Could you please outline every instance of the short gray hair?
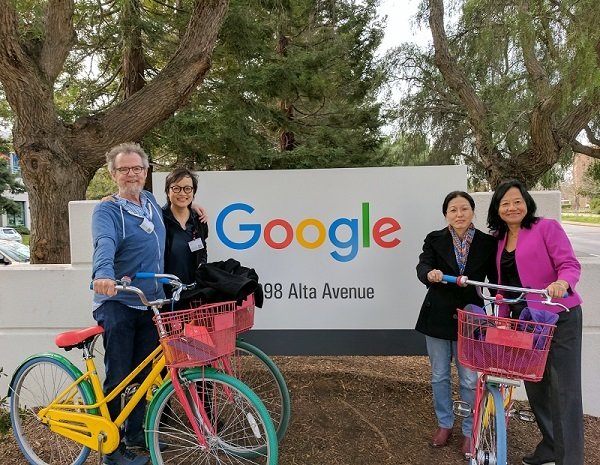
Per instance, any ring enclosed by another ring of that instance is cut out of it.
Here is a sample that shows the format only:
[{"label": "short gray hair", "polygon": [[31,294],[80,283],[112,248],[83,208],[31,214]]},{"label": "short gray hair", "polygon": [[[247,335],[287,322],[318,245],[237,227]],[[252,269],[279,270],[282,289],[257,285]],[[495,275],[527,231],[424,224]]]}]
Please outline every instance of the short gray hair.
[{"label": "short gray hair", "polygon": [[149,168],[149,158],[143,149],[139,144],[132,142],[125,142],[127,143],[122,143],[110,149],[106,154],[106,158],[108,166],[108,171],[113,172],[115,168],[114,164],[116,157],[120,154],[131,153],[138,154],[141,158],[143,167],[147,169]]}]

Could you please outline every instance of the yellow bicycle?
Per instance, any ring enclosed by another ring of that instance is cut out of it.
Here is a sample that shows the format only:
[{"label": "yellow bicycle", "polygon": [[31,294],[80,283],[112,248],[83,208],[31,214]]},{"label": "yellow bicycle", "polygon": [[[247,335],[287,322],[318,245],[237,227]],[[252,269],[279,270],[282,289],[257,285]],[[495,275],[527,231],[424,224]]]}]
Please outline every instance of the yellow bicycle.
[{"label": "yellow bicycle", "polygon": [[[197,309],[161,314],[158,309],[172,300],[166,299],[148,302],[140,289],[130,285],[130,280],[120,280],[117,290],[137,293],[142,302],[153,310],[161,344],[110,393],[104,394],[94,360],[94,343],[103,330],[98,326],[59,334],[56,339],[58,347],[68,350],[81,348],[85,366],[84,374],[64,356],[56,353],[37,354],[25,360],[15,372],[10,383],[10,416],[15,438],[26,459],[33,465],[79,465],[84,463],[92,450],[105,455],[117,449],[121,440],[120,429],[134,408],[144,396],[151,396],[145,420],[146,441],[152,462],[156,465],[170,463],[237,464],[276,465],[278,457],[277,434],[265,406],[252,390],[239,380],[209,367],[209,364],[235,350],[235,328],[227,328],[227,321],[234,321],[227,311],[208,316]],[[153,277],[173,286],[175,300],[186,287],[173,275],[157,274]],[[106,403],[121,395],[122,411],[113,421],[110,417]],[[128,389],[138,374],[151,364],[151,371],[136,389]],[[165,381],[161,376],[165,366],[169,366],[169,375]],[[202,337],[188,333],[201,330]],[[223,315],[215,326],[215,315]]]}]

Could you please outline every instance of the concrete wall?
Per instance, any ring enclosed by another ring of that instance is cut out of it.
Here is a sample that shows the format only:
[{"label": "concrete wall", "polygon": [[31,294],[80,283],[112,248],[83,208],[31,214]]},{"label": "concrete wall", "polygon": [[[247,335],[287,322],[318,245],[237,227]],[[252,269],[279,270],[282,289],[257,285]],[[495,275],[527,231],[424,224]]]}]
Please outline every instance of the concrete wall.
[{"label": "concrete wall", "polygon": [[[10,375],[22,360],[33,353],[56,350],[54,343],[54,336],[61,331],[95,325],[91,315],[91,293],[89,289],[91,253],[92,249],[90,229],[90,218],[95,202],[84,201],[70,203],[70,232],[73,239],[71,247],[72,265],[13,266],[0,268],[0,366]],[[600,314],[596,302],[600,302],[600,258],[587,258],[581,260],[583,269],[582,276],[578,289],[584,300],[583,385],[584,412],[600,417],[600,405],[595,398],[597,387],[600,383],[600,368],[595,358],[600,352]],[[543,192],[535,195],[541,216],[559,217],[560,212],[560,194],[556,192]],[[490,193],[479,193],[474,195],[477,203],[476,212],[477,227],[485,230],[485,219]],[[80,351],[72,351],[65,354],[80,366]],[[8,380],[4,376],[0,380],[0,395],[6,393]]]}]

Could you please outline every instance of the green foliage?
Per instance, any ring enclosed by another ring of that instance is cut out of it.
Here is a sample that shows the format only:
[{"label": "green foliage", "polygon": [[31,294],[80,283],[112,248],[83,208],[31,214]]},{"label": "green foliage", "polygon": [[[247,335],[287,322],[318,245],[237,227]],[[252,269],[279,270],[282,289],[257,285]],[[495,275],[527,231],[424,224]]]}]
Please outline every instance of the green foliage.
[{"label": "green foliage", "polygon": [[599,187],[600,187],[600,161],[596,160],[592,162],[586,171],[586,175],[585,173],[586,178],[594,183]]},{"label": "green foliage", "polygon": [[[7,396],[0,396],[0,441],[8,433],[11,427],[10,417],[7,406]],[[0,367],[0,376],[7,376],[3,368],[4,367]]]},{"label": "green foliage", "polygon": [[[144,140],[153,154],[153,161],[165,166],[172,164],[192,165],[199,169],[317,168],[379,165],[382,161],[376,153],[381,141],[380,130],[385,121],[375,96],[387,76],[382,63],[377,62],[374,55],[383,35],[382,24],[377,20],[376,0],[369,0],[360,4],[346,0],[326,2],[303,0],[288,3],[257,0],[232,0],[213,57],[213,66],[208,78],[186,108],[179,112]],[[293,142],[283,151],[280,147],[282,132],[293,138]]]},{"label": "green foliage", "polygon": [[[383,28],[376,11],[378,1],[331,0],[324,2],[309,0],[232,0],[213,55],[211,71],[189,103],[141,141],[159,169],[169,169],[174,165],[185,165],[200,169],[316,168],[377,165],[384,162],[377,152],[381,142],[380,128],[387,122],[376,97],[386,79],[387,69],[374,56],[383,36]],[[85,0],[76,2],[74,21],[77,33],[76,41],[54,88],[54,103],[62,121],[71,123],[112,106],[124,97],[122,49],[139,37],[144,80],[149,83],[171,58],[186,30],[192,2],[173,0],[140,3],[144,8],[136,10],[136,2],[121,0],[101,3]],[[31,49],[35,49],[43,38],[46,1],[41,0],[17,0],[21,35]],[[113,190],[112,183],[101,171],[91,183],[87,193],[89,199],[100,198]],[[282,133],[294,140],[285,151],[280,149]],[[0,105],[0,119],[5,116]]]},{"label": "green foliage", "polygon": [[30,235],[30,231],[26,226],[22,225],[16,225],[11,227],[15,228],[14,229],[22,235]]},{"label": "green foliage", "polygon": [[98,200],[115,192],[116,188],[115,184],[111,176],[106,167],[101,167],[96,173],[89,185],[86,194],[86,199],[91,200]]},{"label": "green foliage", "polygon": [[592,212],[596,214],[600,214],[600,196],[595,196],[597,197],[593,197],[590,201],[590,208]]},{"label": "green foliage", "polygon": [[2,193],[7,191],[14,194],[24,192],[24,187],[10,171],[8,160],[0,154],[0,213],[6,212],[11,213],[18,213],[19,211],[18,205],[12,200],[1,195]]},{"label": "green foliage", "polygon": [[[393,166],[416,166],[433,164],[433,158],[426,138],[423,134],[418,133],[414,134],[403,134],[398,136],[385,142],[381,148],[380,152],[384,160],[386,165]],[[447,164],[441,160],[439,164]]]},{"label": "green foliage", "polygon": [[[486,147],[492,147],[497,165],[509,167],[514,174],[534,166],[530,178],[544,186],[556,187],[565,171],[562,158],[571,156],[571,150],[564,147],[558,168],[544,176],[536,167],[546,167],[545,158],[552,147],[542,147],[532,151],[532,114],[543,107],[543,116],[555,122],[554,130],[564,138],[560,125],[575,117],[586,102],[595,108],[588,124],[596,137],[600,135],[598,120],[600,109],[594,102],[598,101],[600,74],[596,48],[600,40],[600,32],[594,19],[600,15],[600,3],[595,0],[567,0],[560,2],[518,2],[514,0],[463,0],[445,2],[446,11],[445,24],[451,56],[456,59],[460,72],[481,101],[482,107],[477,110],[484,113]],[[429,137],[432,157],[469,165],[473,183],[477,183],[489,176],[489,167],[484,166],[476,145],[476,136],[467,107],[458,97],[458,92],[445,82],[434,58],[434,49],[405,44],[389,54],[387,60],[397,79],[408,87],[399,102],[399,137],[418,132]],[[420,23],[427,28],[429,1],[421,3]],[[530,62],[537,65],[527,65],[525,55],[531,51]]]}]

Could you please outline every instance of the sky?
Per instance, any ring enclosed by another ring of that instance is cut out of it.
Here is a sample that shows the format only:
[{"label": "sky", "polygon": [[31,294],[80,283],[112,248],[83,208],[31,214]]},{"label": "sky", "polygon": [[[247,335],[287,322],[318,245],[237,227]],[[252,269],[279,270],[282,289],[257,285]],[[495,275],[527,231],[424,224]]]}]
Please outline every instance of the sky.
[{"label": "sky", "polygon": [[388,15],[387,25],[382,43],[380,47],[382,51],[395,47],[405,42],[415,42],[419,44],[425,44],[432,39],[428,28],[419,30],[414,24],[414,17],[417,11],[417,7],[421,0],[382,0],[378,10],[380,16]]}]

